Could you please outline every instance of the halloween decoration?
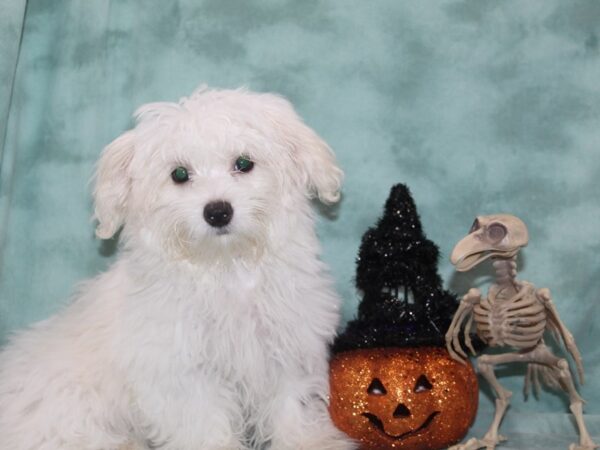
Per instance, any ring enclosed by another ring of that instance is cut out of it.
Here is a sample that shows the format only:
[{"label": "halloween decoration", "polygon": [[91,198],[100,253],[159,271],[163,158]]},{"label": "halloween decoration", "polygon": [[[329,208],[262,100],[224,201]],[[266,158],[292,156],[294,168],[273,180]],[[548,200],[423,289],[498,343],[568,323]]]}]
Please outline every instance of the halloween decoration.
[{"label": "halloween decoration", "polygon": [[330,374],[330,413],[337,427],[361,443],[362,450],[406,449],[415,450],[432,450],[446,448],[464,436],[475,416],[478,400],[478,388],[475,373],[471,366],[453,360],[444,347],[444,334],[458,305],[457,297],[442,288],[442,281],[437,271],[438,249],[424,234],[413,200],[407,187],[401,184],[393,187],[385,206],[385,212],[376,227],[369,229],[363,237],[357,261],[356,285],[363,294],[357,317],[334,342]]},{"label": "halloween decoration", "polygon": [[339,354],[331,363],[331,413],[334,423],[342,430],[362,443],[361,449],[412,449],[416,450],[441,449],[461,439],[473,420],[478,399],[476,374],[470,366],[460,364],[450,358],[442,347],[429,347],[360,349]]},{"label": "halloween decoration", "polygon": [[591,450],[599,447],[592,440],[585,426],[582,409],[583,401],[575,388],[568,361],[553,354],[549,347],[545,345],[543,335],[547,329],[557,341],[562,341],[575,362],[580,380],[583,384],[584,375],[581,357],[572,335],[561,321],[547,288],[537,289],[529,282],[516,280],[516,260],[518,251],[528,243],[528,232],[525,224],[514,215],[502,214],[477,217],[467,236],[456,245],[451,256],[451,261],[458,271],[467,271],[488,258],[492,260],[496,273],[496,282],[489,287],[487,297],[483,297],[478,289],[471,289],[463,298],[446,335],[447,347],[450,354],[456,361],[465,362],[466,355],[459,340],[461,325],[467,318],[467,323],[464,329],[466,347],[474,354],[469,338],[469,333],[474,320],[478,335],[491,347],[509,347],[517,351],[480,356],[477,361],[480,373],[491,385],[497,395],[495,416],[489,429],[482,439],[473,438],[463,444],[451,447],[456,450],[494,449],[499,442],[506,439],[498,435],[498,429],[512,393],[501,386],[495,376],[494,369],[495,365],[516,362],[528,363],[525,384],[526,395],[531,382],[539,390],[539,379],[550,387],[560,388],[568,392],[571,409],[578,427],[580,436],[579,443],[570,445],[569,450]]}]

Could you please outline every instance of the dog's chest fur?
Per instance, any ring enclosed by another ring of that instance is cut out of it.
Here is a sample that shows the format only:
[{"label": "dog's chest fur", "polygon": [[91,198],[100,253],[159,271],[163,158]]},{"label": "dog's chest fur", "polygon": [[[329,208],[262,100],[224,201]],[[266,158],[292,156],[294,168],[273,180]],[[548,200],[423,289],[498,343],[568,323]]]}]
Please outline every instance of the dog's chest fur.
[{"label": "dog's chest fur", "polygon": [[[257,265],[244,264],[207,268],[203,271],[167,270],[160,274],[144,274],[142,279],[132,280],[132,289],[123,303],[122,325],[119,331],[122,341],[118,345],[122,350],[125,340],[131,353],[122,358],[130,364],[138,364],[141,372],[149,367],[147,358],[156,358],[157,348],[168,363],[160,365],[158,369],[174,373],[203,374],[214,372],[233,383],[256,386],[274,382],[278,372],[306,372],[322,371],[326,355],[326,343],[333,336],[337,322],[337,299],[326,276],[277,261],[263,261]],[[273,270],[271,264],[278,264],[277,270]]]}]

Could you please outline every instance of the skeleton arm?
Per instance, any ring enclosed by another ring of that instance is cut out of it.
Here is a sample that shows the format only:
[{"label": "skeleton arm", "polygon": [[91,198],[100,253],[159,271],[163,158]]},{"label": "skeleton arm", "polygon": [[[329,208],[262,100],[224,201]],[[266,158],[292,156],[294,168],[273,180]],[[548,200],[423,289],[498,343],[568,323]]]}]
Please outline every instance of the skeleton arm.
[{"label": "skeleton arm", "polygon": [[468,317],[467,325],[465,327],[464,332],[465,344],[472,354],[476,353],[472,345],[469,333],[471,328],[473,318],[472,311],[475,305],[479,303],[481,299],[481,292],[477,289],[472,288],[463,297],[460,303],[459,307],[454,316],[451,324],[445,336],[447,350],[452,358],[461,363],[465,363],[467,356],[460,344],[459,335],[462,324],[466,317]]},{"label": "skeleton arm", "polygon": [[571,355],[576,365],[579,378],[581,384],[584,384],[584,372],[581,355],[577,347],[574,339],[572,335],[560,319],[552,299],[549,289],[543,288],[536,291],[536,295],[542,302],[547,310],[550,328],[553,333],[561,338],[566,348]]}]

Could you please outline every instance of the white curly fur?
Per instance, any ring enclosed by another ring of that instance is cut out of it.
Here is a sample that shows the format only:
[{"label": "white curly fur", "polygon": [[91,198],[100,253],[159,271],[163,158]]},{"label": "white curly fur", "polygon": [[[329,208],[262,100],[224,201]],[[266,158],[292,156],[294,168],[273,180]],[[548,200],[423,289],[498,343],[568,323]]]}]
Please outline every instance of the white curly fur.
[{"label": "white curly fur", "polygon": [[[316,194],[324,203],[338,200],[342,175],[328,146],[296,114],[290,104],[280,96],[237,90],[200,90],[176,103],[152,103],[137,110],[137,125],[105,148],[97,167],[95,198],[98,237],[111,238],[122,226],[120,259],[105,273],[84,284],[72,305],[53,317],[15,335],[0,355],[0,448],[7,450],[113,450],[132,445],[136,448],[171,450],[232,450],[269,448],[273,450],[348,450],[355,445],[332,425],[325,405],[328,392],[328,347],[337,327],[339,302],[319,253],[310,200]],[[235,211],[225,233],[218,233],[203,220],[203,205],[216,200],[230,201]],[[234,162],[241,154],[250,157],[256,165],[248,174],[233,171]],[[189,169],[190,182],[174,184],[170,174],[177,165]]]}]

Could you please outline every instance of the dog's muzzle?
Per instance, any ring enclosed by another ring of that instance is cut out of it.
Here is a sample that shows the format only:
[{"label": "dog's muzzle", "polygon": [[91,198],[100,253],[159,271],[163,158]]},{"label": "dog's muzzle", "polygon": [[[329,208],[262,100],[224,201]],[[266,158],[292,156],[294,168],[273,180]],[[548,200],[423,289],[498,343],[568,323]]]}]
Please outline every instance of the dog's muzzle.
[{"label": "dog's muzzle", "polygon": [[207,204],[204,209],[204,213],[203,214],[204,218],[209,225],[216,228],[220,228],[225,226],[229,224],[232,218],[233,214],[233,208],[229,202],[221,201],[216,201]]}]

